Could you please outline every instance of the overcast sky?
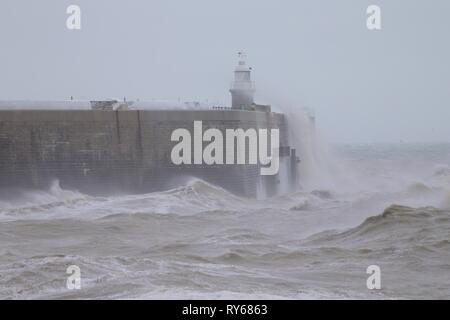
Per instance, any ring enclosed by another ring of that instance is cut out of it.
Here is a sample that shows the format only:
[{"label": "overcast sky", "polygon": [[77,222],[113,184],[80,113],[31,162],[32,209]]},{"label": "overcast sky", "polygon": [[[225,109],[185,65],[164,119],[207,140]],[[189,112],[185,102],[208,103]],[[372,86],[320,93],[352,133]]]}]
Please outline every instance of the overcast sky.
[{"label": "overcast sky", "polygon": [[[230,104],[229,87],[238,50],[246,50],[257,88],[257,102],[284,105],[306,106],[315,109],[319,128],[330,142],[450,142],[450,0],[294,0],[290,1],[238,0],[79,0],[75,1],[53,0],[0,0],[0,99],[47,99],[127,97],[131,99],[206,100]],[[82,8],[82,31],[69,31],[66,27],[66,7],[75,3]],[[366,27],[366,10],[369,4],[378,4],[382,10],[382,31],[369,31]]]}]

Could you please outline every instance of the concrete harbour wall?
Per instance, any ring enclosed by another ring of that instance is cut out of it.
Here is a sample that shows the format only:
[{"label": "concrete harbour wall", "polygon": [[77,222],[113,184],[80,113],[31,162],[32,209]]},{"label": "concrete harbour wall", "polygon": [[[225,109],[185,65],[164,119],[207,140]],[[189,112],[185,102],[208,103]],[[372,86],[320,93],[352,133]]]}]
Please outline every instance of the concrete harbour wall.
[{"label": "concrete harbour wall", "polygon": [[[255,165],[185,165],[177,166],[172,163],[170,157],[171,150],[177,142],[171,142],[171,133],[178,128],[186,128],[192,133],[194,121],[202,120],[204,129],[216,128],[221,130],[239,128],[280,128],[280,146],[284,147],[288,146],[287,128],[283,114],[234,110],[156,110],[146,111],[142,110],[110,111],[76,110],[0,110],[0,188],[18,187],[31,188],[46,187],[53,179],[59,179],[62,188],[72,188],[92,194],[107,194],[121,192],[148,192],[167,189],[176,185],[181,178],[198,177],[239,194],[255,196],[260,182],[259,167]],[[276,184],[276,176],[266,180]]]}]

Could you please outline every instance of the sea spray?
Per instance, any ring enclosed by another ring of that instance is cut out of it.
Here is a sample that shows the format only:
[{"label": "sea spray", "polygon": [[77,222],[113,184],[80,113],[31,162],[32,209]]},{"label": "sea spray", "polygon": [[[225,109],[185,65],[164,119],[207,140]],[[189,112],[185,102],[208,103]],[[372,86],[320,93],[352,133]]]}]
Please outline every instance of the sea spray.
[{"label": "sea spray", "polygon": [[297,154],[300,159],[299,168],[299,177],[298,182],[300,187],[305,190],[323,189],[336,188],[336,182],[333,175],[333,163],[326,145],[321,138],[319,133],[316,128],[314,115],[311,110],[298,107],[287,107],[282,110],[286,113],[286,118],[288,122],[290,142],[293,147],[297,149]]}]

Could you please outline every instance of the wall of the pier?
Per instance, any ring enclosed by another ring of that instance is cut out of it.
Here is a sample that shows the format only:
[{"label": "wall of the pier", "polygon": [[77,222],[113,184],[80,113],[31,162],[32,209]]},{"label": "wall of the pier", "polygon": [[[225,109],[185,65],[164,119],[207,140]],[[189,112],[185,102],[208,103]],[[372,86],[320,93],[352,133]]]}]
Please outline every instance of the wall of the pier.
[{"label": "wall of the pier", "polygon": [[179,179],[195,176],[224,187],[240,194],[255,195],[259,170],[256,165],[228,165],[210,166],[206,165],[176,166],[171,162],[170,153],[176,142],[172,142],[170,138],[173,131],[178,128],[187,128],[193,136],[193,121],[202,120],[204,129],[211,128],[225,129],[242,128],[280,128],[281,145],[287,145],[287,130],[284,117],[280,114],[259,112],[223,110],[194,111],[190,110],[150,111],[112,111],[68,110],[36,111],[2,110],[0,114],[0,187],[39,187],[47,185],[52,179],[58,179],[62,187],[76,188],[81,191],[103,194],[114,192],[144,192],[165,189],[175,185]]}]

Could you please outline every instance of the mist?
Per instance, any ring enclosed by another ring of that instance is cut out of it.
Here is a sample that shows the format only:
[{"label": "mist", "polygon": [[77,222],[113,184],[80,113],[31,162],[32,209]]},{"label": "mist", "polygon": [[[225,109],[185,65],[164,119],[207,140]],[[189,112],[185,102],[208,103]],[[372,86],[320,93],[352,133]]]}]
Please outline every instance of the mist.
[{"label": "mist", "polygon": [[[444,0],[352,1],[348,0],[290,1],[208,1],[204,0],[174,1],[114,0],[42,1],[3,0],[0,6],[0,38],[2,42],[0,53],[0,100],[38,100],[85,99],[122,98],[148,100],[187,100],[212,101],[227,105],[232,104],[228,90],[239,50],[244,50],[253,69],[253,79],[256,83],[256,102],[270,104],[282,110],[286,105],[313,108],[316,114],[317,127],[328,141],[339,143],[375,143],[448,142],[450,111],[450,46],[448,39],[450,2]],[[66,7],[75,3],[82,8],[82,30],[72,32],[66,28]],[[366,27],[366,8],[371,4],[380,5],[382,12],[382,31],[369,31]]]}]

